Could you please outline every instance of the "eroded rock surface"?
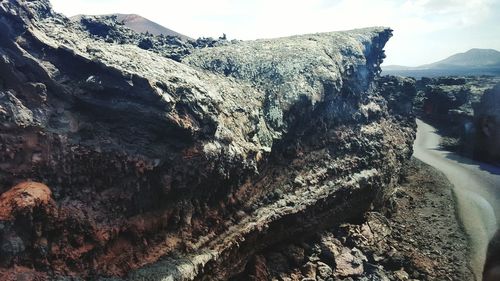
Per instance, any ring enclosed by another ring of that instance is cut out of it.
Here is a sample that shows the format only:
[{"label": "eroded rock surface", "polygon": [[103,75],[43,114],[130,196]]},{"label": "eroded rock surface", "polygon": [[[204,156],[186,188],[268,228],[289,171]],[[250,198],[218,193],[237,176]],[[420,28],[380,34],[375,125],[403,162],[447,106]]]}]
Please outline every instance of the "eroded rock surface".
[{"label": "eroded rock surface", "polygon": [[[373,28],[246,42],[195,50],[177,62],[158,52],[126,42],[117,43],[97,37],[81,24],[54,13],[47,0],[29,1],[10,0],[0,2],[0,192],[6,197],[16,193],[18,182],[42,182],[50,193],[37,194],[33,207],[48,210],[24,217],[8,211],[3,198],[0,222],[0,242],[14,246],[0,249],[0,256],[10,256],[0,267],[0,274],[9,279],[75,276],[87,279],[109,276],[139,280],[186,280],[208,278],[223,280],[242,271],[252,255],[278,242],[309,235],[325,227],[362,218],[365,211],[383,197],[383,190],[397,183],[402,163],[410,157],[415,128],[411,109],[388,108],[395,100],[388,102],[373,81],[380,71],[384,45],[391,35],[389,28]],[[409,99],[403,95],[392,95],[404,102]],[[330,274],[328,267],[324,266],[319,274]]]},{"label": "eroded rock surface", "polygon": [[[161,35],[155,36],[149,33],[138,33],[127,27],[127,23],[122,22],[119,18],[126,21],[132,20],[137,15],[128,15],[133,18],[129,20],[127,15],[84,16],[81,15],[70,18],[77,23],[75,28],[82,29],[91,34],[94,40],[103,41],[109,43],[135,45],[142,49],[148,50],[175,61],[179,61],[197,49],[211,47],[226,45],[238,42],[237,40],[227,41],[225,35],[216,39],[210,38],[199,38],[194,40],[182,35],[178,36],[170,35]],[[136,26],[137,29],[142,27]],[[141,17],[138,17],[139,22]]]},{"label": "eroded rock surface", "polygon": [[474,122],[476,130],[475,152],[475,157],[481,160],[489,162],[500,166],[500,86],[500,82],[491,89],[485,91],[484,95],[481,96],[480,102],[475,105],[474,112]]},{"label": "eroded rock surface", "polygon": [[417,81],[416,85],[418,92],[415,104],[416,111],[419,117],[439,129],[441,135],[443,136],[442,143],[443,148],[459,153],[465,156],[478,158],[475,154],[474,149],[479,145],[483,145],[477,143],[478,139],[477,133],[479,128],[477,125],[474,109],[479,104],[484,93],[491,90],[494,86],[500,82],[500,77],[496,76],[470,76],[466,77],[450,76],[445,77],[423,78]]},{"label": "eroded rock surface", "polygon": [[[256,280],[325,280],[359,281],[374,280],[382,281],[427,280],[475,280],[468,263],[470,250],[467,241],[467,236],[456,216],[452,194],[452,186],[445,176],[433,168],[414,158],[405,169],[403,181],[389,193],[384,207],[376,211],[366,212],[364,221],[345,223],[319,232],[309,237],[303,237],[276,245],[256,254],[247,265],[244,272],[234,277],[231,281]],[[491,244],[490,262],[486,268],[492,268],[499,256],[494,252],[499,249],[495,242]]]}]

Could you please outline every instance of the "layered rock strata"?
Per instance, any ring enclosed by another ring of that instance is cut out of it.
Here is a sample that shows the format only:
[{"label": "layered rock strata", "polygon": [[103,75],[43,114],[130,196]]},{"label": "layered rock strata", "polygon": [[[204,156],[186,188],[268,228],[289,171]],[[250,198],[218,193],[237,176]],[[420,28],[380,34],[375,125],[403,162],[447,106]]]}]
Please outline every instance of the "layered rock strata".
[{"label": "layered rock strata", "polygon": [[[404,179],[389,195],[384,207],[376,211],[367,212],[364,220],[352,223],[344,223],[306,237],[302,237],[270,247],[252,257],[246,266],[245,271],[231,279],[232,281],[261,280],[313,280],[324,281],[328,280],[351,281],[381,280],[388,281],[415,280],[474,280],[473,274],[468,264],[470,252],[467,236],[456,216],[451,184],[444,175],[414,158],[405,168]],[[490,264],[485,268],[493,268],[498,257],[495,253],[498,247],[493,240],[491,244]]]},{"label": "layered rock strata", "polygon": [[359,219],[398,179],[402,163],[410,157],[415,130],[411,113],[391,110],[373,81],[380,72],[379,65],[384,57],[383,46],[392,34],[388,28],[373,28],[245,42],[193,51],[179,63],[157,52],[142,49],[133,44],[109,42],[92,34],[83,26],[53,12],[48,0],[26,1],[9,0],[0,2],[0,277],[16,280],[21,276],[41,279],[59,276],[75,276],[86,279],[111,276],[136,280],[158,280],[162,278],[185,280],[208,278],[223,280],[243,270],[250,256],[275,243],[310,234],[328,226]]}]

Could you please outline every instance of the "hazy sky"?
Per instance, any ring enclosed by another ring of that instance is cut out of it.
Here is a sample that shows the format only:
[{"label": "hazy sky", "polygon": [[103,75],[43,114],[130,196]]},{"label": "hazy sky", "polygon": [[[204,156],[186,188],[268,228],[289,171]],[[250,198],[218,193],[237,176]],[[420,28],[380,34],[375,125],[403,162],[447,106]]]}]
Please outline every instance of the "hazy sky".
[{"label": "hazy sky", "polygon": [[500,50],[500,0],[178,0],[174,1],[142,0],[52,0],[54,9],[68,16],[79,14],[136,13],[176,31],[195,38],[202,36],[218,37],[224,33],[231,39],[246,39],[269,38],[299,34],[343,30],[371,26],[387,26],[394,29],[394,35],[386,47],[387,58],[384,64],[395,64],[415,66],[440,60],[454,53],[466,51],[471,48],[491,48]]}]

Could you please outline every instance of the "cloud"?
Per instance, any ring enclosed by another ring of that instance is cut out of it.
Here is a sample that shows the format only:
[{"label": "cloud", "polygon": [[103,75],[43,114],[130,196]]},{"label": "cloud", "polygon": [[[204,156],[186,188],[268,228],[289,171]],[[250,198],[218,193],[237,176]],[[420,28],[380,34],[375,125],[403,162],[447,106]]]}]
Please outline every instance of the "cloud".
[{"label": "cloud", "polygon": [[492,15],[493,0],[412,0],[407,0],[403,6],[404,10],[409,11],[409,14],[434,22],[447,23],[448,26],[456,24],[465,25],[470,25],[479,23],[488,17]]}]

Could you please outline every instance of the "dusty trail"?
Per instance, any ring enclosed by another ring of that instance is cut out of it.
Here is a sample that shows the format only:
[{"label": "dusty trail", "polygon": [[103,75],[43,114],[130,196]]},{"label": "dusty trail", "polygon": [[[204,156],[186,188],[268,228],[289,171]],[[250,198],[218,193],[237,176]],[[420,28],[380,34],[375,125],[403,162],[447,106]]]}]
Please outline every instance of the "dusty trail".
[{"label": "dusty trail", "polygon": [[418,127],[416,140],[414,144],[414,156],[424,162],[443,172],[454,186],[454,192],[457,199],[457,205],[458,213],[467,233],[471,239],[472,252],[471,261],[471,266],[477,278],[481,276],[487,244],[497,228],[500,215],[500,168],[489,165],[458,156],[457,154],[439,149],[440,136],[436,133],[436,129],[420,120],[417,120]]}]

